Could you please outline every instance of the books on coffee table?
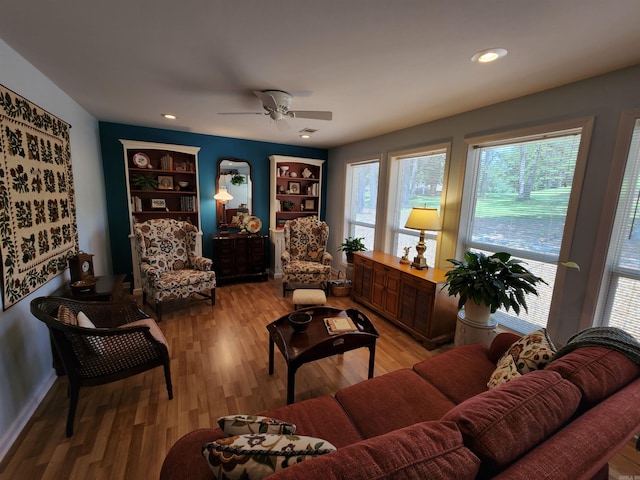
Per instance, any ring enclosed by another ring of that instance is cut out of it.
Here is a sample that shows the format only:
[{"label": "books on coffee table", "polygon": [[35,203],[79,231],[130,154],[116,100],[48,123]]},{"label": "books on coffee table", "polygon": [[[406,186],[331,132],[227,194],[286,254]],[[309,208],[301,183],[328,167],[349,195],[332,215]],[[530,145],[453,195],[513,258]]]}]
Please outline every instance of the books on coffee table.
[{"label": "books on coffee table", "polygon": [[331,335],[356,331],[358,330],[351,319],[352,318],[346,317],[329,317],[323,319],[326,326],[328,333]]}]

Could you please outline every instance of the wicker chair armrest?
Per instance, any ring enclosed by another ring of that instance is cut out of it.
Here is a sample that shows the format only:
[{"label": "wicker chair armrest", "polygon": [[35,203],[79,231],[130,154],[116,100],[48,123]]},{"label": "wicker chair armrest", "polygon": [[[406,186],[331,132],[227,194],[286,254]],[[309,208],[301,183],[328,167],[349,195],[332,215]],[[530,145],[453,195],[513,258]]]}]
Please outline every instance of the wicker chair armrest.
[{"label": "wicker chair armrest", "polygon": [[327,265],[331,264],[333,257],[330,253],[325,251],[322,255],[320,260],[322,264]]},{"label": "wicker chair armrest", "polygon": [[205,271],[210,271],[212,267],[212,260],[208,258],[200,256],[194,255],[190,255],[190,264],[194,270]]}]

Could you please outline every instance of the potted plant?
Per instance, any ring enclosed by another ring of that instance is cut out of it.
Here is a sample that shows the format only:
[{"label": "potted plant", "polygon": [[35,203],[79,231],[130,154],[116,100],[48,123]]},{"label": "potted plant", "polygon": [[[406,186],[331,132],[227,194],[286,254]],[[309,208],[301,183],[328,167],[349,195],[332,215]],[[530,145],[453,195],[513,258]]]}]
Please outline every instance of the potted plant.
[{"label": "potted plant", "polygon": [[365,251],[367,250],[363,242],[364,238],[363,237],[359,238],[347,237],[343,242],[338,248],[338,251],[343,251],[346,255],[347,259],[347,263],[353,263],[353,257],[354,252]]},{"label": "potted plant", "polygon": [[136,174],[132,176],[131,183],[132,187],[139,190],[153,190],[158,188],[158,181],[152,175]]},{"label": "potted plant", "polygon": [[239,186],[239,185],[243,185],[246,181],[245,176],[240,174],[233,174],[233,175],[230,181],[232,185]]},{"label": "potted plant", "polygon": [[455,267],[445,274],[447,280],[442,288],[448,287],[448,295],[459,295],[458,308],[465,307],[465,318],[478,323],[490,323],[490,314],[495,313],[498,308],[513,309],[517,315],[522,307],[528,313],[525,297],[529,293],[537,295],[536,284],[547,283],[541,278],[536,276],[523,266],[522,261],[512,258],[509,253],[501,252],[488,256],[483,253],[469,251],[464,254],[464,260],[448,259]]}]

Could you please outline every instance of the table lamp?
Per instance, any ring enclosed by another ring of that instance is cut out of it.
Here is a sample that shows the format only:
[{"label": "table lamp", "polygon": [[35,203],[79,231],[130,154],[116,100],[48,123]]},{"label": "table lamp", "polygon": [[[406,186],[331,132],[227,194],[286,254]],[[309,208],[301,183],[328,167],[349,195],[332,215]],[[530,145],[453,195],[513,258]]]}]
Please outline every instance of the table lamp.
[{"label": "table lamp", "polygon": [[226,206],[227,202],[233,199],[233,196],[228,192],[226,187],[220,187],[220,190],[215,194],[213,198],[221,203],[222,207],[222,220],[220,223],[220,234],[229,234],[226,213]]},{"label": "table lamp", "polygon": [[424,241],[424,236],[425,230],[436,231],[440,230],[440,222],[437,209],[433,208],[429,208],[413,207],[406,222],[405,228],[420,230],[420,234],[419,241],[416,247],[417,254],[410,266],[417,269],[427,269],[428,267],[424,253],[426,250],[426,245]]}]

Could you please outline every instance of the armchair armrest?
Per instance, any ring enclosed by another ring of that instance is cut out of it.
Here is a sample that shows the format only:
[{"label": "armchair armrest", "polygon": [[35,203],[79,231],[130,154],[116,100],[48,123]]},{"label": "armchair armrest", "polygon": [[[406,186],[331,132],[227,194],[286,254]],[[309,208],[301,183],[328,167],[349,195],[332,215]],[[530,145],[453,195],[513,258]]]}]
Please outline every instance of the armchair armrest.
[{"label": "armchair armrest", "polygon": [[194,255],[190,255],[189,260],[191,265],[194,270],[207,271],[211,270],[212,266],[212,260],[208,258],[200,256]]},{"label": "armchair armrest", "polygon": [[333,257],[329,252],[325,251],[321,257],[320,261],[321,261],[322,264],[327,265],[332,263]]},{"label": "armchair armrest", "polygon": [[142,276],[147,278],[149,282],[147,283],[153,283],[159,280],[161,273],[160,269],[152,265],[143,262],[140,266]]},{"label": "armchair armrest", "polygon": [[282,265],[283,267],[287,265],[291,260],[291,256],[288,250],[284,250],[281,255],[281,259]]},{"label": "armchair armrest", "polygon": [[116,328],[139,320],[151,318],[145,312],[138,308],[134,300],[130,301],[114,302],[77,302],[72,305],[68,305],[76,315],[81,311],[92,321],[97,328],[108,329]]}]

